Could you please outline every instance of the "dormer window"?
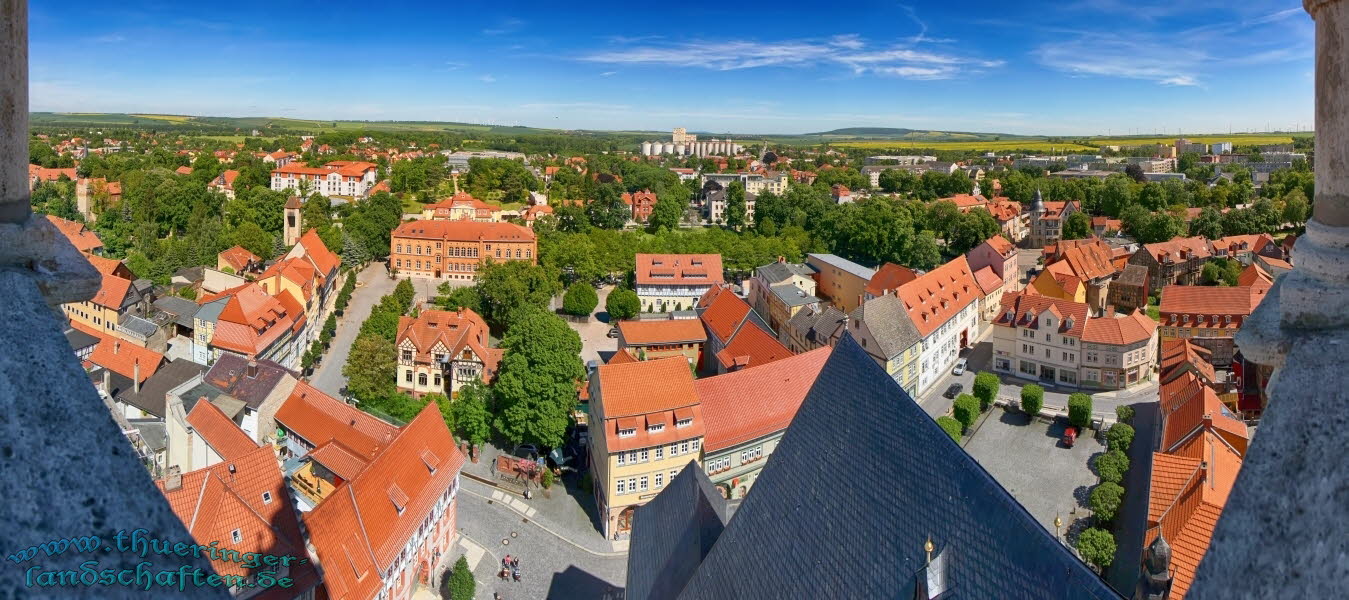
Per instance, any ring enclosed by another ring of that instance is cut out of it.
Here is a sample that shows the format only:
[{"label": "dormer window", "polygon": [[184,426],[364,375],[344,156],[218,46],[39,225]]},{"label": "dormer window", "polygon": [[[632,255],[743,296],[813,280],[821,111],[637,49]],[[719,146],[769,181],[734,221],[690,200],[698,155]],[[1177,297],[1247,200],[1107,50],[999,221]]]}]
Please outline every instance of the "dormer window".
[{"label": "dormer window", "polygon": [[659,432],[664,430],[664,423],[657,423],[648,425],[647,429],[649,433]]},{"label": "dormer window", "polygon": [[630,428],[626,429],[618,429],[618,436],[621,438],[631,437],[635,436],[636,430],[635,428]]},{"label": "dormer window", "polygon": [[680,428],[688,426],[692,424],[692,418],[684,418],[676,421],[676,426]]},{"label": "dormer window", "polygon": [[242,534],[240,529],[234,529],[231,533],[231,540],[237,544],[242,542],[243,540]]},{"label": "dormer window", "polygon": [[273,498],[270,491],[263,491],[261,497],[264,504],[270,504]]}]

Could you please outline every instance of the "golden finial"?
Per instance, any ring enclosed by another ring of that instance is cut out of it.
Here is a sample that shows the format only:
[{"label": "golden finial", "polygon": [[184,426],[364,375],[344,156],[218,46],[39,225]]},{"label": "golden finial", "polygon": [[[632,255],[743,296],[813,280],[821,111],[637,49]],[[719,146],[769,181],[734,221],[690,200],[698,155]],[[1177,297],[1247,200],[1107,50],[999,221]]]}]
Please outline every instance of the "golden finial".
[{"label": "golden finial", "polygon": [[931,560],[931,556],[934,549],[934,545],[932,541],[931,536],[929,535],[924,545],[924,547],[927,557],[927,561],[930,565]]},{"label": "golden finial", "polygon": [[1054,521],[1054,524],[1056,532],[1056,539],[1059,539],[1060,535],[1060,529],[1062,526],[1062,520],[1060,515],[1056,513],[1056,517]]}]

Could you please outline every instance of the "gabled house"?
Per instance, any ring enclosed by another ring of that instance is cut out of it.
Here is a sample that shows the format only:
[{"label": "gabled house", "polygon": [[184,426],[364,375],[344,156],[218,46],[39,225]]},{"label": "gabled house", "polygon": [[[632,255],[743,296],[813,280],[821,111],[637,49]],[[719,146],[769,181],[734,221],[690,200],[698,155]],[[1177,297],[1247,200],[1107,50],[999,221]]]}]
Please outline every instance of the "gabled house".
[{"label": "gabled house", "polygon": [[1207,240],[1201,236],[1186,238],[1176,238],[1169,241],[1144,245],[1130,257],[1129,264],[1141,265],[1148,269],[1150,289],[1161,289],[1168,285],[1195,285],[1199,283],[1202,267],[1213,254],[1212,249]]},{"label": "gabled house", "polygon": [[631,320],[618,322],[618,352],[614,358],[620,360],[625,360],[629,357],[635,360],[651,360],[676,356],[684,357],[690,364],[697,365],[701,364],[703,347],[707,340],[707,333],[699,319],[662,319],[660,320]]},{"label": "gabled house", "polygon": [[239,174],[238,170],[226,170],[220,175],[208,182],[207,189],[213,191],[217,191],[221,193],[228,199],[234,199],[235,195],[235,191],[234,184]]},{"label": "gabled house", "polygon": [[919,359],[922,353],[922,336],[909,316],[902,300],[893,293],[886,291],[880,296],[866,301],[844,321],[846,330],[877,363],[908,393],[915,394],[919,385]]},{"label": "gabled house", "polygon": [[636,291],[643,312],[662,312],[688,310],[710,289],[725,281],[720,254],[637,254],[635,258],[635,277]]},{"label": "gabled house", "polygon": [[198,301],[204,305],[221,299],[225,301],[213,327],[209,343],[211,358],[217,358],[224,352],[231,352],[250,359],[270,359],[287,368],[295,368],[303,351],[302,333],[307,322],[303,304],[287,289],[272,297],[258,283],[247,283],[214,295],[208,295]]},{"label": "gabled house", "polygon": [[[727,285],[721,284],[710,289],[698,300],[695,309],[707,333],[708,344],[704,347],[702,370],[708,372],[723,373],[759,365],[791,355],[790,351],[770,333],[769,327],[757,313]],[[746,337],[742,340],[737,340],[742,335]]]},{"label": "gabled house", "polygon": [[779,339],[793,352],[799,354],[824,346],[834,346],[845,330],[849,317],[831,305],[825,305],[819,308],[808,306],[797,312],[779,332]]},{"label": "gabled house", "polygon": [[1002,286],[1005,291],[1016,291],[1021,289],[1020,273],[1017,261],[1018,254],[1015,246],[1000,234],[988,239],[969,251],[966,255],[970,268],[977,272],[986,267],[991,268],[993,273],[1002,281]]},{"label": "gabled house", "polygon": [[813,276],[814,270],[803,264],[787,263],[784,257],[778,257],[777,261],[756,268],[753,276],[747,286],[750,303],[759,314],[766,317],[771,328],[780,331],[789,319],[805,306],[819,303],[820,299],[815,296],[816,282]]},{"label": "gabled house", "polygon": [[630,207],[632,219],[637,222],[644,223],[648,220],[652,212],[657,201],[657,195],[648,189],[644,189],[634,193],[623,193],[621,197],[622,201]]},{"label": "gabled house", "polygon": [[903,303],[905,311],[921,337],[919,380],[915,390],[921,395],[954,365],[961,350],[972,345],[979,326],[979,300],[981,293],[965,256],[961,255],[900,287],[896,294]]},{"label": "gabled house", "polygon": [[218,254],[217,269],[223,271],[230,269],[233,273],[240,274],[251,271],[260,270],[263,262],[261,258],[241,246],[236,245]]},{"label": "gabled house", "polygon": [[494,379],[503,351],[489,346],[490,336],[486,322],[474,311],[462,308],[457,311],[423,310],[415,317],[402,315],[399,319],[396,341],[398,355],[397,388],[418,398],[428,393],[440,393],[452,398],[456,397],[460,388],[472,381],[490,382]]}]

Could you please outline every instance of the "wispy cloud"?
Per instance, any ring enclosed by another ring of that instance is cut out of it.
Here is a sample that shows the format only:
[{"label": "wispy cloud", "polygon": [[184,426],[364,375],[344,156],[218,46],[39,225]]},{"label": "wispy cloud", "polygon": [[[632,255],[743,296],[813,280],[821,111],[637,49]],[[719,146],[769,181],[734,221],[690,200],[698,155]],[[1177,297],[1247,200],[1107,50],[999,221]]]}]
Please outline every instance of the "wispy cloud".
[{"label": "wispy cloud", "polygon": [[478,81],[479,80],[486,83],[493,83],[498,80],[492,75],[490,74],[483,74],[478,77]]},{"label": "wispy cloud", "polygon": [[96,43],[109,44],[123,43],[128,39],[124,36],[119,34],[107,34],[94,38],[92,41]]},{"label": "wispy cloud", "polygon": [[492,36],[509,34],[518,31],[524,27],[525,22],[517,18],[506,18],[501,20],[495,25],[491,27],[485,28],[481,31],[482,34]]},{"label": "wispy cloud", "polygon": [[617,74],[617,71],[607,71],[600,73],[601,78],[602,77],[608,77]]},{"label": "wispy cloud", "polygon": [[633,45],[597,51],[582,55],[578,60],[608,64],[642,64],[726,71],[770,67],[844,66],[856,75],[873,74],[911,79],[948,79],[976,70],[1001,66],[1004,61],[946,52],[938,52],[916,48],[913,41],[884,45],[873,44],[858,34],[839,34],[826,39],[803,39],[762,42],[751,40],[686,41],[677,43]]},{"label": "wispy cloud", "polygon": [[448,71],[453,71],[461,69],[466,67],[469,65],[467,63],[456,61],[446,61],[445,66],[443,70]]}]

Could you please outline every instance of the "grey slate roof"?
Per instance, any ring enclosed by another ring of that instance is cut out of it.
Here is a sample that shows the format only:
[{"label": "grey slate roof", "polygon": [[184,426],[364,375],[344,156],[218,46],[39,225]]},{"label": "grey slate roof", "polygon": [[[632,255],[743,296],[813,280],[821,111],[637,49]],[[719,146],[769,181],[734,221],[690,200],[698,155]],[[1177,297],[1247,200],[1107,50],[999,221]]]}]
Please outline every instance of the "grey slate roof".
[{"label": "grey slate roof", "polygon": [[223,297],[201,305],[193,318],[204,322],[215,323],[218,319],[219,315],[223,310],[229,299],[228,297]]},{"label": "grey slate roof", "polygon": [[807,255],[825,263],[860,277],[869,281],[875,274],[874,270],[833,254],[828,254],[815,253]]},{"label": "grey slate roof", "polygon": [[91,347],[100,342],[99,338],[78,329],[71,328],[65,332],[66,338],[72,349],[77,351],[82,349]]},{"label": "grey slate roof", "polygon": [[[1115,599],[1121,598],[1030,516],[1022,506],[950,438],[848,334],[834,350],[796,416],[742,504],[678,597],[684,599],[780,600],[784,598],[914,598],[919,577],[926,577],[924,543],[930,537],[943,559],[943,579],[950,598]],[[645,561],[646,531],[634,529],[630,560]]]},{"label": "grey slate roof", "polygon": [[635,510],[626,591],[628,600],[674,600],[723,531],[728,518],[725,501],[696,462],[689,462],[655,498]]},{"label": "grey slate roof", "polygon": [[166,393],[193,378],[206,372],[207,367],[189,360],[180,358],[165,364],[143,383],[139,392],[128,390],[117,400],[136,407],[145,412],[160,418],[164,418],[166,409]]},{"label": "grey slate roof", "polygon": [[801,289],[790,283],[782,283],[769,286],[770,290],[787,306],[799,306],[818,302],[821,300],[813,295],[807,294]]},{"label": "grey slate roof", "polygon": [[788,322],[788,328],[802,333],[806,339],[818,344],[827,345],[834,332],[840,328],[847,315],[830,305],[818,310],[813,310],[808,307],[798,311]]},{"label": "grey slate roof", "polygon": [[152,419],[128,419],[128,423],[139,432],[140,436],[151,449],[157,452],[166,449],[166,428],[165,424],[162,420]]},{"label": "grey slate roof", "polygon": [[1147,268],[1141,265],[1132,264],[1128,264],[1116,280],[1122,284],[1137,286],[1141,286],[1145,284],[1147,277]]},{"label": "grey slate roof", "polygon": [[777,284],[787,280],[794,276],[811,277],[814,272],[811,268],[801,264],[788,263],[776,261],[763,266],[756,267],[756,274],[771,284]]},{"label": "grey slate roof", "polygon": [[851,317],[864,323],[887,359],[896,356],[920,341],[922,337],[906,311],[901,300],[893,294],[887,294],[865,302],[852,313]]},{"label": "grey slate roof", "polygon": [[194,327],[193,318],[200,308],[195,302],[176,296],[165,296],[154,301],[153,306],[158,309],[173,316],[175,324],[189,328]]},{"label": "grey slate roof", "polygon": [[147,338],[154,335],[159,328],[152,322],[135,315],[124,315],[119,323],[118,327]]}]

